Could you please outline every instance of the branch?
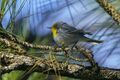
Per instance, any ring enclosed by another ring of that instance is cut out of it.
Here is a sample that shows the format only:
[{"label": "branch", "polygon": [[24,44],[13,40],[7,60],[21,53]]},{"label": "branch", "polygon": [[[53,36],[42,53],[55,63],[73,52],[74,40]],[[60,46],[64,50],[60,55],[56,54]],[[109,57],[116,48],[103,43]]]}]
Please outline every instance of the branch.
[{"label": "branch", "polygon": [[85,67],[81,65],[75,64],[66,63],[62,62],[58,62],[55,60],[50,60],[39,58],[39,59],[35,57],[28,56],[15,54],[8,53],[4,52],[0,52],[0,58],[1,62],[0,65],[3,67],[0,67],[0,70],[1,74],[12,71],[13,70],[27,70],[31,68],[32,66],[36,65],[36,68],[34,68],[34,71],[39,72],[41,72],[47,74],[48,71],[51,74],[55,74],[55,71],[60,73],[61,76],[65,76],[75,78],[79,78],[80,80],[80,78],[85,80],[87,79],[91,80],[95,79],[93,80],[100,79],[98,80],[105,79],[120,79],[120,70],[114,70],[106,68],[100,68],[100,72],[93,72],[92,67]]},{"label": "branch", "polygon": [[[49,51],[56,52],[54,53],[61,52],[69,52],[72,50],[69,48],[65,48],[64,50],[61,48],[54,48],[53,46],[39,45],[32,44],[19,40],[15,35],[5,31],[1,29],[0,30],[0,42],[4,44],[10,51],[4,51],[1,48],[0,55],[0,73],[3,74],[7,72],[9,72],[13,70],[25,70],[23,71],[34,68],[34,71],[41,72],[48,74],[47,72],[49,72],[51,74],[55,74],[57,72],[61,74],[62,76],[66,76],[75,78],[88,79],[88,78],[92,80],[96,78],[96,79],[100,78],[98,79],[111,78],[109,79],[115,78],[119,78],[119,71],[117,70],[103,69],[98,67],[94,60],[92,55],[92,51],[85,48],[73,48],[72,52],[73,51],[78,51],[84,55],[88,60],[91,64],[91,67],[86,67],[82,65],[66,63],[62,62],[58,62],[57,60],[53,60],[43,59],[39,57],[39,58],[28,55],[26,50],[25,49],[26,47],[32,49],[39,49],[41,51],[49,53]],[[113,73],[112,75],[108,75],[109,73]],[[73,56],[72,59],[76,60]]]},{"label": "branch", "polygon": [[[65,48],[64,50],[61,48],[56,48],[52,46],[40,45],[36,45],[32,44],[22,41],[21,41],[17,39],[12,39],[13,41],[6,39],[0,38],[0,42],[4,43],[5,45],[6,43],[6,46],[14,50],[15,50],[16,53],[22,54],[26,54],[28,52],[24,51],[26,50],[24,49],[20,46],[18,45],[20,44],[24,47],[32,48],[37,49],[44,50],[45,51],[50,50],[48,51],[58,52],[62,52],[63,51],[68,52],[72,50],[69,48]],[[96,63],[93,58],[92,53],[93,52],[85,48],[76,48],[78,49],[74,48],[73,49],[72,51],[78,51],[84,55],[86,57],[93,67],[96,67],[96,71],[97,70],[97,66],[98,67]],[[77,59],[73,57],[68,54],[69,58],[73,59],[77,61],[81,61],[83,60]]]},{"label": "branch", "polygon": [[[64,52],[62,51],[69,53],[67,52],[71,52],[71,49],[69,48],[65,48],[64,50],[61,48],[56,48],[52,46],[40,45],[31,44],[20,40],[18,39],[17,38],[15,35],[8,32],[6,32],[2,30],[1,33],[3,35],[5,35],[0,37],[0,42],[4,43],[8,48],[13,49],[10,51],[6,53],[8,53],[12,52],[12,54],[14,50],[14,53],[20,54],[24,55],[27,54],[27,50],[26,52],[25,47],[33,49],[40,49],[40,51],[47,51],[48,54],[50,52],[48,51],[57,52]],[[72,52],[73,51],[79,51],[81,53],[88,59],[87,62],[90,62],[93,68],[95,68],[94,71],[97,71],[98,69],[98,67],[96,63],[93,58],[92,53],[93,52],[85,48],[73,48]],[[73,57],[68,54],[68,56],[71,60],[72,59],[76,61],[81,61],[79,62],[83,61],[86,62],[86,60],[85,59],[81,60],[83,59],[78,59]]]},{"label": "branch", "polygon": [[114,20],[119,24],[120,24],[120,15],[118,11],[106,0],[96,0],[101,6],[113,19]]}]

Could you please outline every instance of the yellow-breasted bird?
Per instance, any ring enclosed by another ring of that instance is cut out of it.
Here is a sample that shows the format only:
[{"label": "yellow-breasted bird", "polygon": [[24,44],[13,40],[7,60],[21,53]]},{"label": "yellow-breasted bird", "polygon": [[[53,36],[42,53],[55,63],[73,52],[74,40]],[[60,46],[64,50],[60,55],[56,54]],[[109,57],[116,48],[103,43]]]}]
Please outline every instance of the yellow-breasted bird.
[{"label": "yellow-breasted bird", "polygon": [[88,38],[85,36],[86,34],[91,35],[91,33],[90,32],[86,32],[83,30],[78,30],[72,26],[71,26],[68,24],[64,22],[55,22],[57,23],[53,24],[51,30],[52,28],[52,32],[54,40],[57,44],[59,46],[63,46],[64,44],[64,47],[71,45],[75,45],[78,41],[83,42],[88,42],[97,43],[101,43],[104,41],[96,40]]}]

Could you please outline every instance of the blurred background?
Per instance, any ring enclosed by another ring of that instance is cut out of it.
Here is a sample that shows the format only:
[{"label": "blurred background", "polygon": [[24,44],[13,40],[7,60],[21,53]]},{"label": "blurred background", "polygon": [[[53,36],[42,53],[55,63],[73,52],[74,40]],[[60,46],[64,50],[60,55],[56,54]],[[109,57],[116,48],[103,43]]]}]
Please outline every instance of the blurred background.
[{"label": "blurred background", "polygon": [[[99,66],[112,68],[119,69],[120,69],[120,27],[112,18],[112,17],[107,14],[99,5],[96,1],[97,0],[10,0],[0,0],[0,6],[1,10],[4,14],[4,16],[1,20],[2,24],[4,28],[5,29],[16,34],[17,35],[19,35],[21,39],[31,43],[48,45],[52,45],[55,43],[54,42],[51,35],[51,30],[47,28],[50,27],[57,21],[62,21],[67,23],[73,26],[78,29],[82,29],[86,31],[90,32],[94,35],[88,36],[88,37],[99,40],[105,41],[101,44],[96,45],[92,45],[88,43],[79,43],[80,46],[84,46],[89,49],[93,51],[94,58],[99,65]],[[119,12],[120,6],[120,1],[118,0],[108,0]],[[34,73],[31,78],[27,79],[30,80],[46,80],[41,78],[44,78],[39,76],[35,76],[38,78],[34,79],[35,75],[44,75],[39,73]],[[15,73],[14,71],[10,73],[12,74],[7,74],[3,75],[3,80],[9,80],[7,79],[11,80],[9,76]],[[7,5],[6,4],[4,11],[3,9],[3,5],[1,4],[6,1]],[[18,74],[15,75],[19,76],[19,73],[23,73],[21,71],[17,71]],[[68,80],[68,78],[64,78],[64,80]],[[4,76],[8,76],[8,79],[6,77]],[[48,79],[51,80],[53,79]],[[70,79],[73,80],[75,79]]]}]

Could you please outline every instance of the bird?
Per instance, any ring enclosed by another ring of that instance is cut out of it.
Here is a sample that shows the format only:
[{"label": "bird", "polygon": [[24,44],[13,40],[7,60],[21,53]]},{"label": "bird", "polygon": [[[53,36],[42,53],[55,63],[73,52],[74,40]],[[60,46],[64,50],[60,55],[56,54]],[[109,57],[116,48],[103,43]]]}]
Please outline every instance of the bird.
[{"label": "bird", "polygon": [[75,27],[70,25],[65,22],[61,21],[57,21],[59,22],[55,22],[52,26],[51,29],[53,38],[55,42],[58,46],[63,47],[61,46],[67,47],[71,45],[72,45],[73,48],[78,42],[78,41],[82,42],[86,42],[98,44],[104,42],[100,40],[95,40],[87,37],[84,35],[88,34],[86,35],[93,35],[89,32],[87,32],[81,29],[79,30],[75,28]]}]

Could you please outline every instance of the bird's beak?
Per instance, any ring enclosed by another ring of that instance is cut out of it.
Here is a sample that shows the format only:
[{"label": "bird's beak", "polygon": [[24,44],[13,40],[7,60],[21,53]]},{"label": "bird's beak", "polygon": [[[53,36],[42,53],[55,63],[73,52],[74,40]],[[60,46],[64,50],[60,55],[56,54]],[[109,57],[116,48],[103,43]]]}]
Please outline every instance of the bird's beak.
[{"label": "bird's beak", "polygon": [[52,27],[47,27],[48,29],[52,29]]}]

